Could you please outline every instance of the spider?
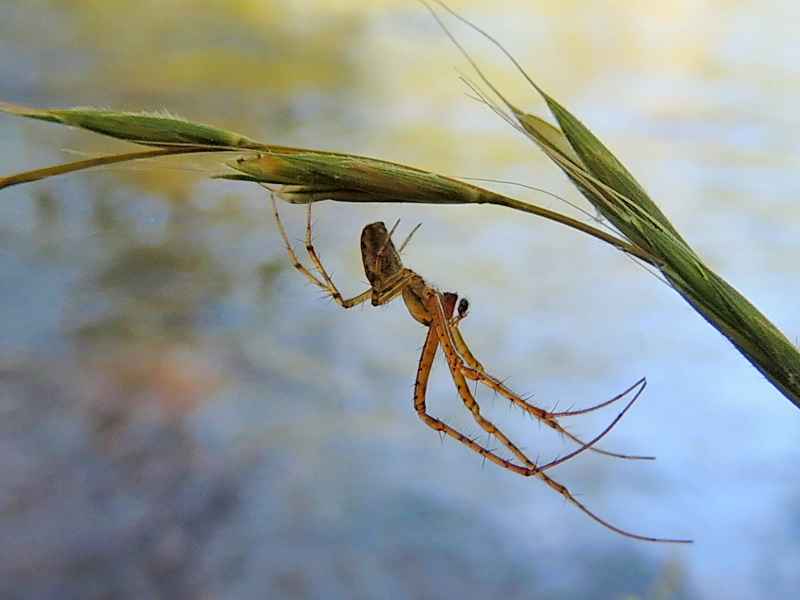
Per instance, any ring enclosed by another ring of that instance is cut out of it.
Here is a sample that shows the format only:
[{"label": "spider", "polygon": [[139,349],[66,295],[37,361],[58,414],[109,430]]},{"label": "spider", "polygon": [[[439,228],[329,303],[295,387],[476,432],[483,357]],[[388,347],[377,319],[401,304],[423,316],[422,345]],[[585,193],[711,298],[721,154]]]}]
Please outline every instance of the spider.
[{"label": "spider", "polygon": [[[441,292],[412,270],[404,267],[400,255],[419,226],[415,227],[397,251],[391,238],[399,222],[389,232],[382,221],[364,226],[361,236],[361,251],[365,273],[371,287],[360,295],[347,299],[342,296],[323,266],[312,244],[311,202],[308,206],[305,243],[307,252],[319,276],[301,264],[292,248],[272,196],[272,202],[278,227],[294,267],[329,295],[343,308],[348,309],[370,300],[373,306],[383,305],[401,296],[412,317],[428,329],[420,358],[414,389],[414,408],[424,423],[442,435],[450,436],[493,463],[521,475],[540,479],[593,520],[618,534],[643,541],[690,544],[690,540],[649,537],[628,532],[602,519],[573,497],[567,488],[550,477],[546,471],[588,450],[615,457],[633,459],[652,459],[652,457],[620,455],[599,449],[593,446],[614,427],[642,393],[646,385],[644,378],[614,398],[585,409],[560,412],[549,412],[533,405],[506,387],[502,382],[486,372],[470,351],[459,330],[459,323],[468,315],[469,301],[451,292]],[[537,465],[505,434],[481,413],[480,407],[466,381],[471,380],[490,388],[546,425],[579,445],[577,449],[546,464]],[[428,381],[437,352],[441,345],[451,374],[460,398],[487,437],[494,436],[513,458],[506,458],[475,437],[468,436],[428,413],[426,399]],[[621,411],[601,433],[586,444],[558,423],[558,418],[587,414],[614,403],[630,394],[634,394]]]}]

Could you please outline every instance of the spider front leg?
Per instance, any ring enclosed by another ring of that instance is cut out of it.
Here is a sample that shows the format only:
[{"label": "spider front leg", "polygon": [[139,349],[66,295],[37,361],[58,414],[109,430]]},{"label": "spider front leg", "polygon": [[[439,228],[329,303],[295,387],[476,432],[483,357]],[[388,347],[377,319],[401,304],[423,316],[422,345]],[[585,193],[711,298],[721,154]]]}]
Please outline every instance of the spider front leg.
[{"label": "spider front leg", "polygon": [[372,288],[353,298],[345,299],[341,294],[327,273],[318,256],[313,246],[312,239],[312,224],[311,220],[312,202],[308,203],[305,243],[306,250],[321,278],[316,276],[300,262],[292,248],[280,217],[274,195],[270,194],[277,224],[286,248],[294,267],[310,280],[314,284],[326,292],[342,307],[346,309],[360,304],[371,298],[373,292]]}]

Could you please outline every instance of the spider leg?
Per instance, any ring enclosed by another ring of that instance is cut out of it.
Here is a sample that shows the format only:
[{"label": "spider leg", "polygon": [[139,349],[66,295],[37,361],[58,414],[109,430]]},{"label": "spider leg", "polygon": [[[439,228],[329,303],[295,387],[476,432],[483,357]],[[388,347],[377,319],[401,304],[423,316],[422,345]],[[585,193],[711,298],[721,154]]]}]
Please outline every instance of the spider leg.
[{"label": "spider leg", "polygon": [[[594,438],[588,442],[582,442],[576,438],[572,438],[580,443],[580,447],[569,453],[546,464],[537,466],[523,453],[492,423],[480,415],[478,404],[473,395],[469,390],[466,380],[463,375],[458,369],[458,363],[453,366],[448,361],[454,381],[461,397],[465,404],[469,408],[479,425],[489,434],[493,435],[530,469],[534,469],[538,472],[544,471],[567,461],[588,450],[594,450],[605,453],[594,448],[595,444],[611,431],[640,396],[646,385],[646,380],[642,379],[635,385],[638,389],[631,399],[609,425]],[[529,473],[533,476],[537,473]]]},{"label": "spider leg", "polygon": [[308,205],[308,211],[306,233],[306,247],[308,254],[322,278],[321,280],[300,263],[299,259],[293,250],[279,215],[274,195],[271,194],[271,199],[277,224],[284,243],[294,267],[304,275],[314,284],[330,294],[334,301],[345,309],[361,304],[372,297],[372,288],[357,296],[349,299],[344,298],[328,275],[313,247],[311,232],[311,201]]},{"label": "spider leg", "polygon": [[430,374],[439,345],[439,336],[432,325],[428,331],[421,355],[414,390],[414,408],[423,422],[436,431],[443,433],[457,440],[485,458],[507,469],[526,476],[531,474],[531,470],[520,466],[503,458],[470,438],[431,415],[427,411],[426,400],[427,386]]},{"label": "spider leg", "polygon": [[404,241],[398,250],[398,253],[402,254],[402,253],[407,246],[413,236],[416,232],[422,225],[422,223],[419,223],[413,228]]},{"label": "spider leg", "polygon": [[[572,453],[539,467],[532,461],[490,421],[481,415],[479,406],[470,392],[464,377],[458,370],[451,367],[451,372],[459,394],[478,424],[488,433],[494,436],[526,466],[522,471],[523,475],[530,477],[537,477],[563,496],[565,499],[598,523],[615,532],[628,537],[646,541],[658,542],[689,543],[689,540],[667,539],[639,535],[624,530],[611,524],[597,515],[580,502],[574,498],[567,488],[542,471],[564,462],[588,449],[591,449],[591,445],[608,433],[630,407],[638,395],[634,397],[620,414],[604,431],[588,444],[583,445]],[[515,468],[520,466],[503,459],[490,451],[483,456],[491,459],[498,458],[493,461],[507,468],[512,464]],[[518,468],[511,469],[520,472]]]},{"label": "spider leg", "polygon": [[[613,422],[592,441],[572,453],[543,466],[539,467],[532,461],[490,421],[481,415],[479,405],[469,390],[466,379],[458,367],[464,362],[451,359],[458,358],[454,346],[447,348],[449,343],[447,325],[451,320],[443,304],[441,293],[427,294],[428,307],[431,312],[431,323],[421,357],[415,388],[415,407],[423,420],[434,429],[441,431],[460,441],[489,460],[505,468],[528,477],[537,477],[564,497],[568,501],[596,522],[617,533],[627,537],[644,541],[675,543],[691,543],[690,540],[651,537],[635,534],[616,527],[598,516],[580,502],[574,498],[567,488],[544,473],[543,470],[562,463],[588,449],[612,429],[643,391],[646,382],[643,380],[636,384],[642,386]],[[502,457],[427,414],[425,404],[425,394],[429,375],[437,349],[440,343],[448,359],[448,365],[460,396],[480,427],[500,441],[524,466],[515,463]]]},{"label": "spider leg", "polygon": [[458,310],[458,315],[449,321],[449,329],[454,345],[465,362],[475,371],[484,372],[483,366],[475,357],[470,350],[462,336],[459,329],[459,323],[467,316],[469,304],[465,298],[462,298],[459,303]]},{"label": "spider leg", "polygon": [[477,381],[482,381],[513,402],[528,411],[543,419],[554,417],[574,416],[589,413],[614,403],[625,396],[639,385],[642,381],[639,381],[625,391],[611,399],[585,409],[561,412],[549,412],[532,405],[505,389],[513,398],[503,393],[500,388],[506,388],[499,380],[487,374],[480,362],[474,357],[459,330],[459,324],[468,314],[469,304],[467,300],[462,298],[458,306],[458,315],[449,320],[449,331],[454,345],[463,360],[469,368],[465,369],[465,377]]},{"label": "spider leg", "polygon": [[598,523],[611,530],[626,537],[644,541],[667,543],[678,543],[683,544],[692,543],[692,540],[684,539],[660,538],[640,535],[629,532],[612,525],[595,514],[584,505],[574,498],[566,487],[560,484],[539,470],[535,475],[560,494],[569,502],[575,506],[585,514]]},{"label": "spider leg", "polygon": [[[638,387],[637,391],[616,417],[597,436],[574,451],[552,461],[539,467],[540,472],[565,462],[587,450],[594,450],[606,454],[610,454],[593,448],[595,444],[611,431],[641,395],[647,383],[644,378],[635,383],[625,394]],[[621,455],[613,455],[625,458],[643,458],[641,457],[632,457]]]},{"label": "spider leg", "polygon": [[372,287],[372,302],[373,306],[383,305],[402,295],[405,289],[414,278],[420,277],[409,269],[405,268],[390,277],[380,282],[379,287]]},{"label": "spider leg", "polygon": [[[455,384],[459,395],[475,420],[486,433],[500,441],[525,467],[517,465],[482,447],[482,455],[506,468],[528,475],[537,473],[539,469],[536,464],[525,455],[503,432],[481,414],[480,407],[470,391],[465,378],[459,369],[460,359],[456,356],[455,349],[449,337],[449,333],[445,326],[449,322],[448,315],[453,313],[449,305],[454,302],[454,295],[445,295],[428,288],[431,294],[425,294],[428,300],[427,307],[431,314],[431,323],[428,338],[434,335],[438,343],[442,345]],[[446,310],[443,300],[449,304]],[[427,339],[425,349],[429,344]]]},{"label": "spider leg", "polygon": [[[524,466],[524,475],[532,475],[537,473],[539,469],[536,464],[493,423],[481,414],[480,407],[470,390],[466,380],[463,375],[448,357],[448,365],[458,393],[464,404],[471,413],[473,418],[486,433],[493,436],[515,456]],[[497,463],[508,468],[508,464],[515,464],[503,459],[503,463]],[[437,325],[435,321],[430,328],[437,329]],[[449,352],[445,349],[446,357]],[[437,333],[441,343],[441,336]]]},{"label": "spider leg", "polygon": [[462,299],[458,308],[458,316],[448,319],[442,310],[441,301],[437,299],[439,292],[429,287],[427,291],[427,307],[434,323],[440,323],[436,328],[439,332],[441,344],[450,364],[466,378],[482,383],[538,419],[565,437],[580,445],[582,451],[588,448],[597,453],[617,458],[647,460],[653,460],[654,457],[626,455],[595,448],[592,444],[587,444],[564,428],[555,417],[586,413],[606,406],[624,397],[640,385],[642,380],[614,398],[590,409],[565,413],[550,413],[527,402],[510,390],[498,380],[485,372],[481,364],[476,360],[463,339],[458,328],[459,322],[467,315],[468,303]]}]

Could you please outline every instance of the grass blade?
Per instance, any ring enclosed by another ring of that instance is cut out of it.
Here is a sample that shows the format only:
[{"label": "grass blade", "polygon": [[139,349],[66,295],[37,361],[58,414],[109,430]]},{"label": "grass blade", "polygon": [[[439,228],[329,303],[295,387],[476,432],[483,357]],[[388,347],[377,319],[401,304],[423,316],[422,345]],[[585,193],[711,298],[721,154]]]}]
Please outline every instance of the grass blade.
[{"label": "grass blade", "polygon": [[796,406],[800,407],[800,353],[795,345],[750,302],[723,279],[704,264],[657,205],[633,176],[601,141],[571,113],[539,87],[497,40],[435,0],[441,6],[494,44],[508,57],[530,85],[541,95],[559,126],[554,126],[515,107],[492,84],[436,15],[437,20],[473,67],[482,81],[501,101],[502,105],[492,104],[487,95],[473,86],[478,96],[537,144],[564,172],[593,206],[612,223],[622,235],[649,257],[676,291],[680,294],[713,326],[732,342],[743,355]]}]

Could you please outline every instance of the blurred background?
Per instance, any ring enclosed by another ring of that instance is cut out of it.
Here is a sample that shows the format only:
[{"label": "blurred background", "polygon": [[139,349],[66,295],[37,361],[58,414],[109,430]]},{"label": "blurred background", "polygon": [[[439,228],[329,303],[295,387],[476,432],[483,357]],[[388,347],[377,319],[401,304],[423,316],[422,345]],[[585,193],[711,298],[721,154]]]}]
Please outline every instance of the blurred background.
[{"label": "blurred background", "polygon": [[[417,418],[410,399],[424,332],[400,303],[342,311],[290,267],[263,188],[207,178],[224,170],[218,157],[190,157],[119,166],[8,189],[0,193],[0,595],[7,599],[304,598],[788,599],[800,596],[800,481],[792,464],[800,457],[800,414],[675,293],[646,270],[610,247],[553,223],[498,208],[320,204],[314,210],[316,247],[346,296],[366,290],[357,240],[364,223],[401,219],[400,234],[421,222],[404,262],[441,288],[468,296],[473,311],[461,330],[486,369],[542,407],[587,406],[608,399],[647,375],[647,392],[604,443],[609,450],[658,456],[657,462],[624,461],[587,453],[550,473],[595,512],[618,526],[645,535],[694,538],[692,547],[633,542],[600,527],[545,486],[495,467],[452,440],[441,440]],[[131,110],[166,110],[268,142],[374,156],[456,176],[509,180],[543,188],[580,204],[581,199],[532,144],[471,98],[458,73],[467,66],[422,5],[413,1],[251,0],[224,1],[7,0],[0,2],[0,100],[49,108],[89,105]],[[649,4],[630,0],[452,0],[451,6],[500,39],[539,83],[594,130],[640,180],[702,257],[766,313],[794,341],[800,332],[800,203],[800,70],[800,4],[786,0],[679,0]],[[0,115],[0,174],[11,173],[132,147],[57,126]],[[532,455],[546,461],[573,449],[484,389],[477,400]],[[460,27],[456,30],[497,86],[518,106],[544,115],[540,100],[497,51]],[[440,358],[428,393],[431,410],[449,423],[476,435]],[[570,421],[571,432],[589,439],[616,415],[611,409]],[[558,200],[519,187],[485,184],[519,198],[580,215]],[[282,215],[293,240],[304,235],[305,208],[282,204]]]}]

